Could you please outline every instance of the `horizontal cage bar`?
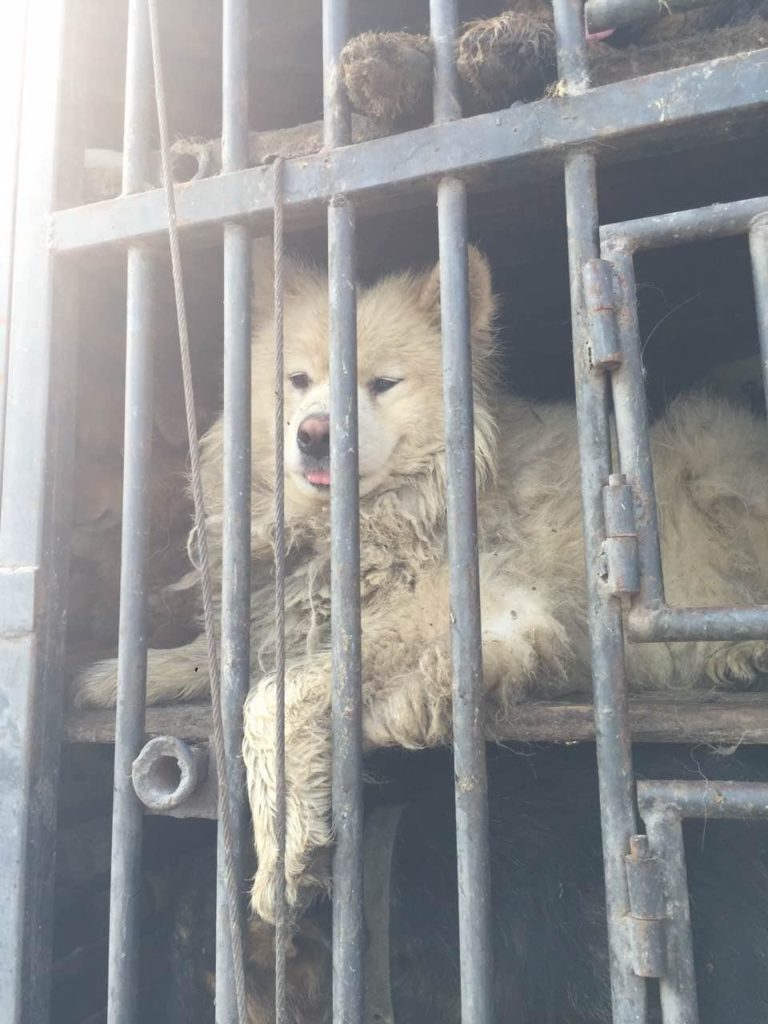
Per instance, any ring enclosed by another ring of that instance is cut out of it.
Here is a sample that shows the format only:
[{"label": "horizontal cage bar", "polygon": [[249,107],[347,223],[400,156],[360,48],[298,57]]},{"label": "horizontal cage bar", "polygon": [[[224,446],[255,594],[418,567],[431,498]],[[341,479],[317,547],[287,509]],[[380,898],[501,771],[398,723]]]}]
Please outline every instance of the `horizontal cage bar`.
[{"label": "horizontal cage bar", "polygon": [[768,213],[768,197],[758,197],[750,199],[717,204],[706,207],[669,213],[626,222],[606,225],[600,229],[601,244],[604,256],[608,259],[613,251],[633,253],[664,247],[669,247],[706,241],[748,233],[754,220]]},{"label": "horizontal cage bar", "polygon": [[711,780],[699,781],[679,780],[642,780],[637,783],[638,804],[643,818],[657,814],[681,818],[706,818],[743,819],[768,817],[768,783],[762,782],[723,781]]},{"label": "horizontal cage bar", "polygon": [[[750,118],[765,107],[768,94],[768,50],[750,53],[587,91],[583,94],[546,100],[364,143],[285,163],[285,201],[287,214],[300,215],[304,223],[321,223],[324,205],[339,190],[350,196],[377,197],[382,207],[407,184],[429,188],[440,174],[470,176],[479,171],[487,181],[489,168],[517,161],[550,159],[553,170],[569,147],[598,144],[606,161],[641,149],[646,155],[655,140],[666,147],[689,134]],[[162,193],[155,191],[140,196],[124,197],[88,206],[59,211],[50,218],[50,243],[58,251],[66,252],[165,235],[165,211]],[[273,202],[270,168],[254,168],[177,187],[179,224],[182,229],[202,229],[232,218],[249,217],[267,231]]]}]

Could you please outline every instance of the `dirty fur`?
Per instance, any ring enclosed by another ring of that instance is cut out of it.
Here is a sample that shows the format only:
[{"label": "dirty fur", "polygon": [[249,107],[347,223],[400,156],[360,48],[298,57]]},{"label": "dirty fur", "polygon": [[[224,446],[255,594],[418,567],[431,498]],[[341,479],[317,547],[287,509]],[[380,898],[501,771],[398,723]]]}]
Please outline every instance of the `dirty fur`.
[{"label": "dirty fur", "polygon": [[[550,91],[557,77],[554,25],[550,0],[518,0],[493,16],[466,22],[460,29],[456,45],[456,59],[464,111],[470,114],[499,109],[520,101],[530,101]],[[668,11],[655,21],[618,29],[608,41],[591,41],[588,48],[593,81],[596,85],[762,47],[768,42],[768,4],[763,0],[721,0],[702,9],[675,14]],[[368,32],[351,40],[341,54],[342,74],[353,108],[390,130],[429,122],[433,71],[431,42],[428,36],[405,32]]]},{"label": "dirty fur", "polygon": [[[513,8],[489,17],[470,19],[463,24],[455,47],[463,113],[472,114],[499,109],[547,95],[559,95],[554,26],[549,0],[517,0]],[[653,23],[620,29],[610,41],[589,43],[590,84],[596,86],[762,48],[768,46],[768,2],[764,0],[732,0],[682,14],[667,14]],[[392,131],[427,124],[432,117],[433,55],[431,40],[426,35],[404,31],[367,31],[349,40],[341,55],[341,74],[353,107],[350,142],[357,143],[377,138]],[[304,125],[249,133],[248,166],[271,164],[278,155],[286,159],[318,153],[324,146],[322,120]],[[172,174],[178,184],[221,174],[221,139],[178,138],[171,147]],[[98,202],[121,194],[122,159],[119,153],[86,150],[83,174],[85,199]],[[159,158],[153,153],[153,172],[143,191],[161,185]]]},{"label": "dirty fur", "polygon": [[[451,690],[439,286],[438,267],[424,273],[391,276],[358,292],[358,320],[364,733],[367,747],[429,747],[446,743],[451,735]],[[547,698],[590,686],[575,409],[569,404],[537,405],[497,394],[493,326],[495,303],[488,263],[473,249],[469,260],[485,685],[490,729],[514,718],[516,704],[533,696]],[[325,276],[294,264],[286,270],[286,638],[287,894],[295,906],[328,885],[327,855],[330,844],[330,547],[327,493],[309,484],[296,437],[306,415],[328,412],[328,308]],[[677,400],[651,430],[667,594],[672,605],[741,605],[768,602],[768,461],[763,424],[742,408],[702,395]],[[252,488],[252,690],[246,704],[244,750],[258,864],[252,892],[253,910],[268,920],[273,917],[276,853],[274,830],[273,527],[273,384],[269,368],[273,351],[270,264],[259,246],[254,251],[253,483]],[[628,645],[628,675],[638,690],[751,687],[768,667],[767,642]],[[148,652],[148,701],[169,702],[202,696],[209,686],[203,637],[182,648]],[[213,576],[220,579],[222,534],[222,421],[217,422],[203,440],[202,461]],[[76,680],[74,698],[78,704],[112,705],[117,690],[115,661],[96,663]],[[379,395],[373,385],[381,379],[398,382]]]}]

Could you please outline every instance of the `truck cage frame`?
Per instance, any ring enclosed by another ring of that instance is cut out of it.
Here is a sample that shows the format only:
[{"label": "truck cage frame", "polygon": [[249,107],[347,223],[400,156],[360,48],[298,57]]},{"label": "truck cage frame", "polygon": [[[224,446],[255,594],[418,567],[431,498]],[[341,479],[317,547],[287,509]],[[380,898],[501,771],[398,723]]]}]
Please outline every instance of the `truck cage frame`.
[{"label": "truck cage frame", "polygon": [[[637,316],[633,258],[638,252],[733,235],[749,236],[764,382],[768,391],[768,196],[603,226],[598,217],[597,166],[608,143],[630,153],[764,114],[768,103],[768,51],[756,51],[591,90],[587,68],[583,0],[553,0],[561,94],[534,104],[462,119],[452,52],[458,21],[456,0],[430,0],[431,31],[436,55],[433,125],[349,146],[349,114],[335,70],[348,33],[349,0],[323,0],[325,150],[268,168],[247,166],[248,108],[240,83],[248,76],[248,0],[223,0],[222,174],[175,188],[176,215],[183,238],[223,233],[225,490],[229,516],[223,549],[222,690],[231,807],[241,818],[246,796],[238,764],[242,704],[250,678],[248,638],[250,580],[234,568],[249,564],[249,248],[251,233],[269,234],[278,207],[291,225],[315,225],[327,217],[332,361],[334,756],[335,885],[348,895],[334,904],[334,1021],[364,1019],[360,618],[354,292],[356,211],[373,211],[407,193],[436,195],[440,250],[454,683],[454,739],[463,1021],[481,1024],[491,1021],[485,737],[478,725],[482,686],[467,274],[467,191],[480,176],[501,180],[511,168],[561,165],[564,176],[589,609],[614,1024],[641,1024],[646,1018],[646,978],[659,978],[664,1024],[696,1024],[697,1012],[681,823],[688,816],[768,816],[768,784],[647,781],[636,786],[632,770],[632,724],[623,669],[624,631],[632,642],[767,638],[768,607],[707,609],[671,607],[665,602]],[[14,70],[18,112],[12,242],[0,266],[0,478],[0,875],[0,1017],[11,1024],[41,1024],[49,1018],[44,965],[50,961],[57,766],[62,742],[78,737],[78,723],[65,719],[61,681],[73,438],[73,345],[80,260],[110,247],[127,251],[126,419],[120,638],[120,692],[114,729],[115,765],[109,976],[109,1024],[136,1021],[137,877],[144,806],[135,789],[131,769],[149,734],[169,732],[169,713],[145,710],[146,481],[150,456],[154,266],[168,238],[168,207],[163,189],[144,191],[155,116],[149,0],[129,0],[123,194],[116,199],[80,206],[76,180],[83,161],[71,95],[77,38],[68,0],[27,0],[23,13],[24,57]],[[216,1015],[221,1023],[238,1020],[222,868],[218,896]],[[195,786],[195,761],[183,739],[168,735],[163,753],[189,768],[177,806]],[[649,7],[643,0],[587,0],[587,15],[597,25],[615,9],[629,14]],[[609,391],[619,444],[612,452]],[[244,837],[234,836],[237,862],[242,869]],[[574,735],[589,736],[592,726],[582,718]]]}]

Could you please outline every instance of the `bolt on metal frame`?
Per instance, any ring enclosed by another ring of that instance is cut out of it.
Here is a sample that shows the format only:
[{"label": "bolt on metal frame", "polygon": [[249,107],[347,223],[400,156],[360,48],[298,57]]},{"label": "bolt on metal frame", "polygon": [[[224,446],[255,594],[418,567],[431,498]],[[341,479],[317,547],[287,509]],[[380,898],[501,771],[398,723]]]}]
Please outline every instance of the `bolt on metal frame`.
[{"label": "bolt on metal frame", "polygon": [[[224,325],[225,532],[222,601],[222,669],[230,790],[244,812],[239,749],[242,699],[249,683],[250,560],[250,228],[266,230],[276,205],[308,223],[327,211],[331,373],[333,740],[334,883],[346,898],[334,902],[334,1020],[363,1021],[362,664],[360,621],[356,380],[355,215],[357,205],[384,201],[404,185],[437,191],[450,551],[462,1018],[468,1024],[491,1021],[488,843],[482,692],[467,254],[466,189],[476,172],[537,159],[564,163],[584,523],[614,1023],[641,1024],[646,1016],[645,977],[660,977],[665,1024],[696,1024],[696,1013],[680,819],[705,813],[744,817],[768,813],[768,787],[743,784],[641,783],[637,794],[648,837],[637,836],[623,653],[621,600],[632,596],[626,627],[631,641],[766,637],[768,609],[670,609],[664,599],[636,316],[632,255],[642,249],[738,233],[749,233],[764,367],[768,368],[768,200],[760,199],[599,228],[595,143],[638,144],[663,130],[667,135],[765,107],[768,59],[755,54],[589,91],[582,0],[554,0],[559,67],[565,98],[461,121],[453,54],[458,19],[455,0],[430,0],[430,18],[436,57],[434,126],[349,148],[347,107],[336,70],[347,37],[350,0],[323,0],[325,153],[279,169],[247,168],[247,0],[224,0],[223,176],[178,189],[179,220],[187,227],[223,228],[225,272]],[[35,611],[36,580],[56,561],[44,542],[45,456],[49,449],[47,380],[53,339],[53,271],[57,256],[116,243],[128,246],[125,480],[109,970],[109,1024],[132,1024],[137,1020],[138,878],[143,810],[131,774],[144,741],[146,496],[152,423],[153,249],[167,229],[162,193],[141,194],[154,121],[146,0],[129,0],[124,196],[92,207],[55,210],[54,190],[58,52],[64,35],[64,0],[28,0],[36,29],[31,35],[28,74],[37,76],[37,100],[24,98],[20,159],[38,172],[19,187],[19,224],[35,229],[16,243],[4,484],[0,525],[0,607],[15,609],[0,620],[0,686],[14,724],[11,773],[0,781],[0,862],[16,882],[2,892],[0,1015],[4,1021],[43,1023],[43,1003],[22,994],[34,966],[16,955],[34,865],[24,861],[31,787],[32,715],[44,686],[46,637]],[[228,939],[228,911],[222,884],[218,887],[216,1024],[236,1021]],[[668,902],[640,883],[656,870],[650,862],[664,863]],[[595,29],[618,9],[644,5],[589,1]],[[639,918],[657,938],[640,961],[633,923]],[[620,472],[614,472],[608,406],[609,387],[615,407]],[[35,133],[49,132],[44,162],[23,129],[35,119]],[[275,226],[275,262],[282,260],[282,219]],[[193,775],[201,756],[181,750]],[[278,989],[284,986],[285,961],[278,954]],[[655,926],[667,912],[666,932]]]}]

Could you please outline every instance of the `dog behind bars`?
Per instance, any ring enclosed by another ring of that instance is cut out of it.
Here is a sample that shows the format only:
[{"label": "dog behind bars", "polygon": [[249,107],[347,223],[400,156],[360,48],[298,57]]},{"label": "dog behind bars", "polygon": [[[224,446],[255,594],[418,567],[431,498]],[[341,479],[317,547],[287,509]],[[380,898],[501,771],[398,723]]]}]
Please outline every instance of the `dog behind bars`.
[{"label": "dog behind bars", "polygon": [[[364,731],[367,747],[421,748],[444,744],[451,736],[451,686],[439,283],[438,268],[388,277],[358,292],[358,372]],[[589,664],[575,410],[568,404],[537,405],[498,394],[493,326],[496,305],[486,258],[472,248],[469,261],[484,678],[489,731],[502,731],[519,702],[589,687]],[[328,884],[327,857],[330,844],[330,609],[328,308],[325,276],[304,266],[290,265],[285,274],[286,413],[285,476],[287,553],[286,616],[287,893],[297,906]],[[747,411],[702,395],[677,400],[652,430],[667,597],[675,605],[737,605],[768,601],[768,460],[764,426]],[[273,337],[271,262],[258,245],[254,250],[252,452],[252,689],[245,708],[245,755],[258,865],[252,893],[253,910],[269,920],[273,916],[275,871],[274,790],[273,444],[274,440]],[[628,645],[626,666],[636,688],[689,690],[697,686],[753,686],[768,665],[766,642]],[[209,687],[204,637],[182,648],[148,651],[148,701],[169,702],[201,696]],[[212,571],[220,579],[222,540],[222,424],[219,420],[204,438],[202,453]],[[75,683],[75,700],[81,704],[112,704],[116,694],[116,663],[108,660],[88,668]]]},{"label": "dog behind bars", "polygon": [[[552,0],[497,0],[492,4],[466,0],[459,5],[461,19],[469,19],[460,27],[454,52],[464,113],[498,110],[517,102],[540,98],[557,80],[557,61]],[[758,48],[768,44],[768,3],[764,0],[716,0],[697,10],[674,13],[662,2],[658,16],[610,28],[589,39],[588,55],[594,85]],[[431,121],[433,72],[431,38],[419,32],[423,25],[409,25],[410,31],[367,31],[350,40],[341,54],[341,74],[353,107],[387,130]]]}]

